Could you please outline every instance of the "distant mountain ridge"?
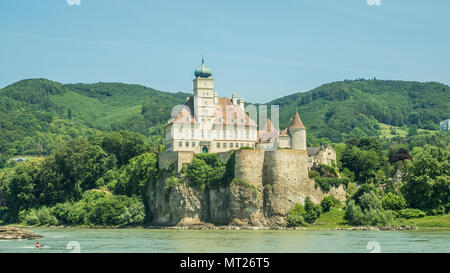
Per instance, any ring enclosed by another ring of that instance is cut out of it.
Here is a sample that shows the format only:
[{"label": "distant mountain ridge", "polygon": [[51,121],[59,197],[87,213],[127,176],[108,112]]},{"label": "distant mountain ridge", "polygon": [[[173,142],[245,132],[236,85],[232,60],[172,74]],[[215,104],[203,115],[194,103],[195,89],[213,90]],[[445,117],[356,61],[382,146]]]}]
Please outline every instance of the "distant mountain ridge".
[{"label": "distant mountain ridge", "polygon": [[[44,79],[29,79],[14,83],[0,90],[0,155],[41,154],[49,154],[59,145],[72,138],[92,135],[99,132],[123,129],[141,133],[151,140],[160,139],[164,134],[162,127],[170,116],[170,111],[174,105],[183,104],[191,94],[163,92],[140,85],[118,83],[64,84]],[[293,114],[298,111],[307,129],[309,139],[325,137],[334,142],[342,141],[350,137],[360,137],[366,135],[378,135],[380,131],[380,123],[401,126],[405,125],[434,130],[438,128],[438,122],[450,116],[450,87],[440,83],[430,82],[426,83],[401,81],[365,80],[335,82],[322,85],[308,92],[291,94],[268,103],[280,105],[280,127],[287,127]]]}]

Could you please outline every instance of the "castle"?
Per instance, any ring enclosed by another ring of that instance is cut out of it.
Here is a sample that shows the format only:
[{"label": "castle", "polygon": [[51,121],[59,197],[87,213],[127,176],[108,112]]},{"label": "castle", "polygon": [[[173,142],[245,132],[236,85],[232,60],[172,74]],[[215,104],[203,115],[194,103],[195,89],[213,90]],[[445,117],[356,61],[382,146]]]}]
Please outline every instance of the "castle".
[{"label": "castle", "polygon": [[218,93],[214,91],[214,82],[211,71],[202,60],[202,64],[195,72],[193,96],[189,97],[183,107],[176,109],[165,128],[166,142],[166,152],[189,151],[196,153],[208,153],[225,152],[238,149],[245,146],[247,147],[263,149],[270,145],[276,145],[276,148],[290,148],[298,150],[306,150],[306,129],[297,112],[292,120],[290,127],[280,132],[273,125],[269,119],[260,131],[255,121],[246,114],[243,97],[238,100],[235,93],[229,98],[218,97]]},{"label": "castle", "polygon": [[319,164],[336,165],[336,155],[331,147],[306,148],[306,129],[298,113],[294,114],[289,127],[281,131],[273,125],[269,118],[259,130],[256,121],[256,114],[249,116],[246,111],[243,98],[238,99],[235,93],[229,98],[219,97],[214,88],[214,81],[211,70],[205,64],[203,58],[201,65],[194,73],[195,77],[193,81],[193,96],[188,97],[184,105],[174,108],[172,116],[165,127],[166,154],[161,156],[164,162],[165,157],[182,164],[189,163],[196,153],[224,153],[246,147],[262,150],[291,149],[301,151],[305,151],[309,158],[308,163],[309,170]]},{"label": "castle", "polygon": [[[171,118],[165,127],[166,139],[166,153],[159,153],[159,169],[165,171],[159,178],[159,183],[149,183],[147,189],[148,205],[152,215],[152,223],[156,225],[195,225],[203,222],[224,225],[251,226],[287,226],[286,216],[293,205],[304,202],[308,196],[315,203],[319,203],[326,195],[332,195],[345,202],[345,190],[343,186],[333,187],[328,191],[323,191],[309,176],[308,171],[319,164],[336,165],[336,155],[332,147],[306,147],[306,128],[297,112],[292,119],[289,128],[279,131],[269,118],[260,129],[256,123],[255,107],[251,105],[244,108],[244,100],[233,94],[232,98],[221,98],[214,90],[214,82],[211,71],[202,60],[202,64],[195,72],[193,96],[188,97],[185,104],[174,108]],[[191,163],[195,155],[201,153],[216,153],[223,164],[229,166],[234,173],[229,175],[232,181],[223,185],[219,183],[215,187],[200,189],[191,186],[189,179],[182,171],[184,165]],[[173,171],[176,171],[177,187],[167,187],[169,181],[173,181]],[[240,149],[248,146],[252,149]]]}]

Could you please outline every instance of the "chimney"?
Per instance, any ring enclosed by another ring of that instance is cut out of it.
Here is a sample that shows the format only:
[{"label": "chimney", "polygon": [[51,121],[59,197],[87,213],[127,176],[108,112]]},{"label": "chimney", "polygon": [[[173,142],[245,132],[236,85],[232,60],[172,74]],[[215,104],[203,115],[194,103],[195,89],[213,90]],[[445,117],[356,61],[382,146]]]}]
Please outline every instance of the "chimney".
[{"label": "chimney", "polygon": [[244,111],[245,106],[244,108],[244,99],[242,98],[240,98],[240,106]]},{"label": "chimney", "polygon": [[218,104],[218,93],[216,92],[214,92],[214,104]]},{"label": "chimney", "polygon": [[233,93],[232,96],[232,101],[233,105],[237,105],[237,98],[236,93]]}]

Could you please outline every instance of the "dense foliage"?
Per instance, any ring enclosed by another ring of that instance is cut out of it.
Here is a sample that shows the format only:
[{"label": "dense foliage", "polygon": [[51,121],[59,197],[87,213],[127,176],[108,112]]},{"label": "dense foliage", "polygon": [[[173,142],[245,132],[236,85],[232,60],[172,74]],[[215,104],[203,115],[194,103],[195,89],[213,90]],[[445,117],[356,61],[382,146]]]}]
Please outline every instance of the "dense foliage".
[{"label": "dense foliage", "polygon": [[[147,183],[155,180],[159,174],[157,167],[157,155],[138,147],[147,147],[143,143],[143,137],[130,133],[121,132],[117,133],[113,132],[109,134],[101,134],[94,137],[89,140],[81,139],[72,140],[48,157],[31,159],[17,165],[0,173],[0,220],[7,222],[25,221],[30,223],[34,221],[43,224],[44,220],[37,221],[36,219],[54,219],[50,217],[45,217],[49,209],[61,224],[121,225],[127,221],[119,221],[118,215],[135,215],[130,211],[121,208],[127,207],[134,210],[138,209],[134,203],[140,203],[144,212],[145,190]],[[86,210],[86,218],[77,222],[63,220],[53,209],[61,207],[64,203],[69,208],[79,209],[80,213]],[[104,145],[111,140],[119,136],[127,135],[127,140],[120,141],[121,145]],[[107,214],[109,209],[117,215],[110,219],[106,219],[103,213]],[[107,192],[113,191],[114,195],[89,191],[93,189],[101,189]],[[90,212],[97,213],[100,222],[95,222],[91,216]],[[122,158],[122,163],[118,163],[117,157]],[[130,225],[136,221],[127,220]],[[129,145],[130,149],[121,147]],[[55,224],[49,220],[48,224]],[[95,206],[99,207],[92,210]],[[103,144],[107,151],[101,145]]]},{"label": "dense foliage", "polygon": [[295,204],[293,208],[288,212],[287,217],[288,225],[293,227],[298,226],[304,226],[308,223],[311,224],[315,222],[319,217],[322,212],[322,207],[313,203],[309,196],[305,199],[304,206],[299,203]]},{"label": "dense foliage", "polygon": [[450,101],[450,87],[443,84],[432,82],[425,83],[401,81],[369,80],[360,79],[352,81],[348,80],[326,84],[307,92],[297,93],[277,99],[268,104],[280,105],[280,126],[284,128],[289,126],[289,121],[296,111],[300,113],[303,121],[308,128],[308,139],[313,142],[317,139],[326,138],[334,142],[342,142],[349,138],[360,138],[364,136],[376,136],[380,134],[380,123],[398,126],[415,126],[419,128],[436,130],[440,121],[448,118],[448,105]]},{"label": "dense foliage", "polygon": [[435,212],[448,212],[450,209],[450,151],[428,145],[426,145],[422,148],[415,148],[412,153],[413,160],[406,162],[404,170],[405,174],[404,180],[404,184],[402,191],[411,207],[424,210],[431,210]]},{"label": "dense foliage", "polygon": [[185,103],[185,98],[190,94],[178,93],[168,93],[141,86],[117,83],[77,84],[62,84],[43,79],[31,79],[17,82],[0,90],[0,168],[6,165],[4,161],[12,156],[23,155],[48,155],[54,152],[71,139],[91,136],[101,131],[116,131],[125,130],[142,133],[152,144],[160,144],[163,134],[162,126],[170,117],[170,111],[174,105]]}]

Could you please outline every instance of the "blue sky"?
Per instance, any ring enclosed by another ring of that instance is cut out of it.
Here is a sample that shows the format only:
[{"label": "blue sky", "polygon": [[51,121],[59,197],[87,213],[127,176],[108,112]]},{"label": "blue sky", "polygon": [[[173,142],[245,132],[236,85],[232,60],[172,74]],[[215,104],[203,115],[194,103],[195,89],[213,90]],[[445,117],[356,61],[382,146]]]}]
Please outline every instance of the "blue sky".
[{"label": "blue sky", "polygon": [[282,0],[278,1],[246,0],[207,1],[203,0],[158,1],[148,0],[81,0],[80,5],[68,5],[79,0],[0,0],[0,88],[24,78],[44,78],[65,83],[119,82],[136,83],[166,91],[192,92],[193,71],[200,65],[202,53],[213,74],[219,96],[229,96],[234,92],[252,102],[264,102],[296,92],[306,91],[328,82],[362,77],[369,78],[450,82],[450,0]]}]

